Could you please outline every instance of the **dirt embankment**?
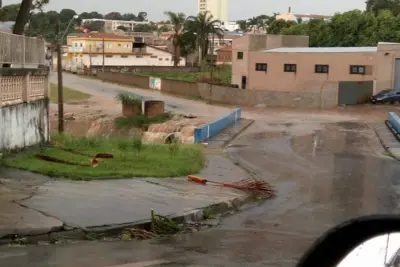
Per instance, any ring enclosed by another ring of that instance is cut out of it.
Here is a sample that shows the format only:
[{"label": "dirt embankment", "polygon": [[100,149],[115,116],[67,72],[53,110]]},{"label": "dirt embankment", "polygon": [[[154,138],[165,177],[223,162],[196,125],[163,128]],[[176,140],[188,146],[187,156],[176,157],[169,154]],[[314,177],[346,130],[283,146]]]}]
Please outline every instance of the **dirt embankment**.
[{"label": "dirt embankment", "polygon": [[[109,138],[110,137],[133,137],[131,138],[143,137],[143,141],[147,143],[164,143],[172,140],[171,138],[176,139],[181,143],[194,143],[194,129],[198,126],[212,119],[207,117],[195,118],[186,118],[181,115],[176,115],[169,121],[163,123],[150,125],[145,133],[141,128],[129,127],[118,127],[114,122],[116,118],[121,116],[122,107],[121,104],[111,99],[98,96],[93,96],[88,100],[82,101],[70,102],[64,105],[65,132],[77,136],[88,136],[92,137],[96,136]],[[56,132],[58,128],[58,110],[56,104],[51,104],[50,108],[51,126],[51,130]]]}]

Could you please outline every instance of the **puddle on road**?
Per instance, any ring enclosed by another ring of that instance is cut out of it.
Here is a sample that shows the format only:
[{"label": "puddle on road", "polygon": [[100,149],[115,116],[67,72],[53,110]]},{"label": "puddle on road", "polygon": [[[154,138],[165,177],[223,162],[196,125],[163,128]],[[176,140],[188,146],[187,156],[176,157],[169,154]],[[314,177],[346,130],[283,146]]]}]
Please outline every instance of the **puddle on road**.
[{"label": "puddle on road", "polygon": [[[278,197],[265,203],[263,216],[265,221],[273,219],[282,223],[287,228],[293,231],[302,231],[307,228],[325,230],[327,226],[334,225],[348,219],[363,215],[381,213],[392,213],[396,212],[400,203],[400,191],[397,185],[400,183],[400,163],[389,158],[381,156],[375,152],[375,145],[380,145],[376,140],[376,136],[372,135],[373,131],[367,124],[350,122],[330,124],[324,129],[315,131],[311,134],[299,136],[282,136],[274,138],[258,138],[262,134],[250,136],[254,141],[250,147],[245,147],[230,151],[242,160],[255,166],[262,172],[261,176],[270,181],[278,190]],[[269,132],[264,135],[269,136]]]}]

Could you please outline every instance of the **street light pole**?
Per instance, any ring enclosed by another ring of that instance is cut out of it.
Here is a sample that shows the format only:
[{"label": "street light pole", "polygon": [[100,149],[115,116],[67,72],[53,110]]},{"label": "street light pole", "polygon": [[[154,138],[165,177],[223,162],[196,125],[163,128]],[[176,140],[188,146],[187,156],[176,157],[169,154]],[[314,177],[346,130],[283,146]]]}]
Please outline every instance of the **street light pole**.
[{"label": "street light pole", "polygon": [[64,115],[63,94],[63,88],[62,69],[62,47],[61,43],[63,39],[59,38],[60,34],[60,20],[57,20],[57,65],[58,85],[58,129],[59,133],[63,133],[64,131]]},{"label": "street light pole", "polygon": [[60,36],[60,19],[57,20],[57,25],[56,29],[57,37],[57,66],[58,88],[58,129],[59,133],[63,133],[64,131],[64,110],[63,89],[62,64],[62,43],[66,33],[67,33],[68,29],[72,23],[72,21],[79,17],[75,14],[71,19],[67,27],[61,37]]}]

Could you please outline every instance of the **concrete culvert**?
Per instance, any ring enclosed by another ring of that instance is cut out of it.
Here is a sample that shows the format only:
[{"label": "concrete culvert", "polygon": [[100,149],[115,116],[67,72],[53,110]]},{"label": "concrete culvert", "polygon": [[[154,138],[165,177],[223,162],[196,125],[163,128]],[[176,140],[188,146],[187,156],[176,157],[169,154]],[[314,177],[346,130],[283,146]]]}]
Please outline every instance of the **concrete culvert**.
[{"label": "concrete culvert", "polygon": [[164,143],[165,144],[171,144],[177,142],[178,140],[177,136],[174,134],[170,134],[165,138]]}]

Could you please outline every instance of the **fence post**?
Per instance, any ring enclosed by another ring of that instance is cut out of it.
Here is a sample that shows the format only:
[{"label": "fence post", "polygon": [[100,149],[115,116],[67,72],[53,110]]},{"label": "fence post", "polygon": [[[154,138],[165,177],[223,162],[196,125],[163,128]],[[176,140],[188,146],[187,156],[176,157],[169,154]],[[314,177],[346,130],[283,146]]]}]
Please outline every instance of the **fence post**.
[{"label": "fence post", "polygon": [[44,83],[44,96],[45,98],[49,98],[50,97],[49,94],[50,83],[49,78],[49,73],[45,76]]},{"label": "fence post", "polygon": [[25,36],[22,36],[22,41],[23,39],[22,44],[22,68],[25,68],[26,54],[26,43]]},{"label": "fence post", "polygon": [[22,98],[23,102],[29,102],[30,100],[30,73],[27,73],[24,77],[22,92]]}]

